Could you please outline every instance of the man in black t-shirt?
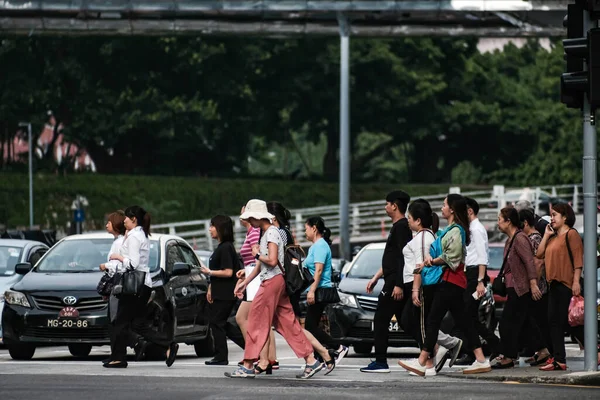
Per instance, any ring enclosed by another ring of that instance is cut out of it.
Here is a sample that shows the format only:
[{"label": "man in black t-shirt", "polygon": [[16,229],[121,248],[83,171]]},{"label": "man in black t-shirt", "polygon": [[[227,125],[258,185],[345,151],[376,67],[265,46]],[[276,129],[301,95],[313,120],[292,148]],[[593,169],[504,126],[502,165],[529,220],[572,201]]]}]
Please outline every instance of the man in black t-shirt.
[{"label": "man in black t-shirt", "polygon": [[404,247],[413,237],[405,215],[411,197],[403,191],[399,190],[387,194],[385,210],[387,214],[392,220],[393,225],[389,234],[382,259],[382,266],[367,285],[367,293],[371,293],[380,278],[384,277],[384,286],[379,295],[377,309],[375,313],[374,323],[375,360],[366,367],[360,369],[361,372],[378,373],[386,373],[390,372],[387,362],[387,351],[389,336],[389,325],[394,314],[399,321],[406,299],[411,299],[411,293],[403,293],[404,284],[403,280],[404,258],[402,251]]}]

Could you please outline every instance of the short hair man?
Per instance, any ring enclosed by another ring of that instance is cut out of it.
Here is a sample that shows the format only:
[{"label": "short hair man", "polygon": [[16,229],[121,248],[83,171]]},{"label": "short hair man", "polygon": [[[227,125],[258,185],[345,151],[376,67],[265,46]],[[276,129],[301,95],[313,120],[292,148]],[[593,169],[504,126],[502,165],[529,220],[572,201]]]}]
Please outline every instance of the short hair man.
[{"label": "short hair man", "polygon": [[371,293],[380,278],[384,278],[384,286],[379,295],[377,309],[375,313],[374,323],[375,360],[366,367],[359,370],[363,372],[390,372],[387,362],[387,351],[389,336],[389,325],[394,314],[399,321],[402,314],[403,307],[407,298],[410,298],[411,294],[404,295],[403,290],[404,284],[403,279],[404,261],[403,248],[413,237],[405,214],[411,197],[404,191],[398,190],[390,193],[386,196],[385,211],[392,221],[392,227],[388,236],[382,260],[382,266],[367,285],[367,293]]}]

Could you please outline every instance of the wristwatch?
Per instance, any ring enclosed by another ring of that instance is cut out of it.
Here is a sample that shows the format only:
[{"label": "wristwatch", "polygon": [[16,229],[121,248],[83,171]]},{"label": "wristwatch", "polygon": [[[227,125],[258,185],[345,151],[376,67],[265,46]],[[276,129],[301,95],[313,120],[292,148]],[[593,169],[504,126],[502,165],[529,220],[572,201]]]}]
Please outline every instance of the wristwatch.
[{"label": "wristwatch", "polygon": [[477,282],[480,283],[484,281],[484,278],[478,278]]},{"label": "wristwatch", "polygon": [[257,260],[259,260],[260,254],[258,254],[260,253],[256,254],[254,258]]}]

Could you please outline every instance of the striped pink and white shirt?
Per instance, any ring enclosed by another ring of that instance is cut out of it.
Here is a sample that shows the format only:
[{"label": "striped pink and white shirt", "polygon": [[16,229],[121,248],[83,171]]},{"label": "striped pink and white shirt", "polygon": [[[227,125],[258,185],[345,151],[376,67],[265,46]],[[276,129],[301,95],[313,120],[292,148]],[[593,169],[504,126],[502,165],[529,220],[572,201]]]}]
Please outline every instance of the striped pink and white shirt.
[{"label": "striped pink and white shirt", "polygon": [[256,262],[252,254],[252,247],[254,244],[258,244],[260,236],[260,228],[250,228],[247,232],[246,237],[240,250],[240,254],[242,258],[245,267],[252,264]]}]

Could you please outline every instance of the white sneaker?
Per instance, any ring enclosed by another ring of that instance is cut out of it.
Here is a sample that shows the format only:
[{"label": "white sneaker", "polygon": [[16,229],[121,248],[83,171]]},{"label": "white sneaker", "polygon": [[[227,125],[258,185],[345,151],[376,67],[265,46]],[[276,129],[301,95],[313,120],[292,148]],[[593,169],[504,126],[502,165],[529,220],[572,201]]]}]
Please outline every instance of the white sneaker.
[{"label": "white sneaker", "polygon": [[415,360],[403,361],[398,361],[398,364],[405,369],[418,375],[419,376],[425,377],[426,375],[426,366],[419,363],[418,359],[413,359]]},{"label": "white sneaker", "polygon": [[[426,368],[425,375],[425,377],[434,376],[438,375],[434,367],[430,368]],[[413,372],[409,372],[409,375],[412,376],[419,376],[419,375]]]},{"label": "white sneaker", "polygon": [[463,374],[472,374],[490,372],[492,369],[490,364],[488,360],[487,359],[483,362],[475,361],[472,365],[464,369],[463,370]]}]

